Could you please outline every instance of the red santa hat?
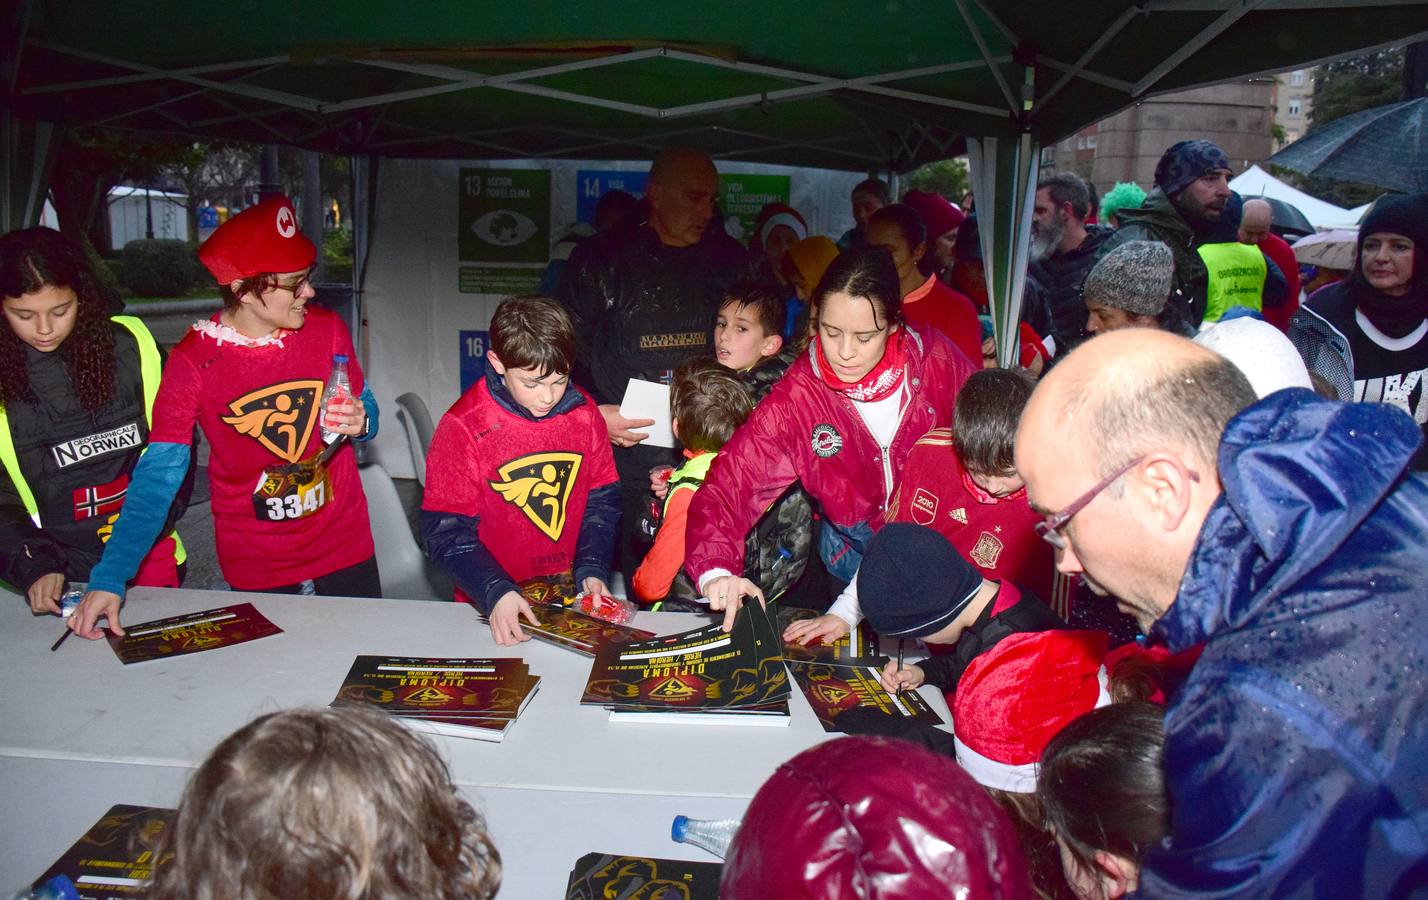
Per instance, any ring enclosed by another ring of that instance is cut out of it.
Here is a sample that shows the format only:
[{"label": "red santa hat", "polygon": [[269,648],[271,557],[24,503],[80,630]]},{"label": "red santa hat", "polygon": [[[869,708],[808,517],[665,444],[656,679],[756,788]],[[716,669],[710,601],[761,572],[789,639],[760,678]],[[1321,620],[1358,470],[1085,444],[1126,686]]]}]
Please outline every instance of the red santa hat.
[{"label": "red santa hat", "polygon": [[221,285],[262,273],[284,273],[297,272],[310,267],[316,258],[316,246],[298,230],[294,209],[287,197],[276,197],[262,202],[235,215],[219,227],[198,250],[199,259]]},{"label": "red santa hat", "polygon": [[807,224],[801,215],[790,206],[780,203],[768,203],[761,209],[755,225],[755,232],[760,248],[766,242],[769,234],[776,226],[783,225],[789,227],[794,233],[798,241],[808,237]]},{"label": "red santa hat", "polygon": [[959,765],[984,787],[1029,794],[1036,790],[1037,764],[1046,745],[1069,722],[1087,712],[1110,703],[1107,672],[1102,663],[1109,649],[1105,632],[1061,630],[1010,635],[973,660],[959,681],[954,707],[954,742]]}]

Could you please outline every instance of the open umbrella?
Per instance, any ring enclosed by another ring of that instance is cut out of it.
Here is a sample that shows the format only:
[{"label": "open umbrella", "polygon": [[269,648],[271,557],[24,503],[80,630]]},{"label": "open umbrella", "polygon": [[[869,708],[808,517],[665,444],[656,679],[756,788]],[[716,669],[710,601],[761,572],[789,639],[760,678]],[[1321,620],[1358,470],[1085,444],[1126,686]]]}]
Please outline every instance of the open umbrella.
[{"label": "open umbrella", "polygon": [[1358,236],[1357,229],[1336,229],[1330,231],[1308,235],[1295,242],[1292,247],[1297,263],[1347,271],[1353,268]]},{"label": "open umbrella", "polygon": [[1271,230],[1282,237],[1287,235],[1294,236],[1315,234],[1316,228],[1299,208],[1288,202],[1281,199],[1267,196],[1255,197],[1245,196],[1244,200],[1261,199],[1270,205],[1272,212],[1272,223]]},{"label": "open umbrella", "polygon": [[1407,193],[1428,192],[1428,97],[1363,110],[1311,131],[1303,138],[1275,154],[1267,162],[1306,174],[1370,184]]}]

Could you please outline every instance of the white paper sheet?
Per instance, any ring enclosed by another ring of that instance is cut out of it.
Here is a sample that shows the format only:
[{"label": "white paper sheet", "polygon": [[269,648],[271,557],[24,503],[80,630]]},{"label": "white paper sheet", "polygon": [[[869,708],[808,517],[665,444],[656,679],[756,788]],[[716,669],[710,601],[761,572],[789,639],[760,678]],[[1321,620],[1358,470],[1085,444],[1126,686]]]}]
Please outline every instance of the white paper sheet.
[{"label": "white paper sheet", "polygon": [[640,443],[647,445],[672,448],[674,444],[671,423],[669,386],[665,384],[630,378],[620,409],[620,414],[627,419],[653,419],[655,424],[639,429],[631,429],[646,434],[650,436]]}]

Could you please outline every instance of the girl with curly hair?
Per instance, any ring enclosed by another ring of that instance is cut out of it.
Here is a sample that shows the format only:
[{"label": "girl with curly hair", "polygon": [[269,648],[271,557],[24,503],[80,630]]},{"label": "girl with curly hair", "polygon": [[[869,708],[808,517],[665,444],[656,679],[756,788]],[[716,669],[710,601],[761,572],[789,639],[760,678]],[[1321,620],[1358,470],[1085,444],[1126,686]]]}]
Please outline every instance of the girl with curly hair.
[{"label": "girl with curly hair", "polygon": [[[34,613],[56,613],[66,580],[84,580],[101,555],[109,530],[125,499],[129,478],[148,442],[150,406],[159,381],[163,355],[142,322],[130,316],[111,316],[108,298],[84,251],[74,241],[47,227],[12,231],[0,238],[0,290],[4,324],[0,326],[0,459],[5,471],[0,480],[0,577],[26,594]],[[163,538],[153,543],[131,583],[155,586],[179,586],[183,553],[170,530],[186,508],[193,475],[190,466],[182,489],[168,508]]]},{"label": "girl with curly hair", "polygon": [[218,745],[191,778],[172,825],[164,832],[154,858],[160,860],[146,896],[153,900],[263,900],[300,897],[387,900],[426,898],[433,900],[485,900],[495,895],[501,880],[501,857],[486,831],[484,820],[453,786],[447,768],[431,745],[379,711],[343,708],[290,710],[264,715],[235,732]]}]

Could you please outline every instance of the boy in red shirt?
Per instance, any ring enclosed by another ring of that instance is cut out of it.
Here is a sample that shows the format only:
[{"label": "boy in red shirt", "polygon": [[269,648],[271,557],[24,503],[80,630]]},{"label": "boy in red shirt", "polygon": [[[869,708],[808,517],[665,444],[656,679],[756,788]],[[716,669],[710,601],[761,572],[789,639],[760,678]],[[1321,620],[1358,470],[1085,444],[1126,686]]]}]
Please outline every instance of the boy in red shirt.
[{"label": "boy in red shirt", "polygon": [[[250,207],[224,223],[199,249],[199,259],[217,280],[225,308],[210,319],[197,322],[170,354],[154,404],[149,446],[132,475],[125,505],[99,563],[92,569],[87,596],[68,624],[83,637],[98,639],[97,618],[107,616],[111,632],[123,634],[117,619],[124,587],[162,527],[164,517],[187,469],[195,425],[210,443],[209,481],[219,563],[227,583],[240,591],[380,597],[380,584],[366,505],[352,447],[343,445],[324,461],[323,430],[360,441],[376,435],[377,407],[357,360],[349,332],[338,315],[307,303],[316,295],[309,281],[317,249],[297,228],[292,204],[280,196]],[[354,402],[340,402],[320,410],[325,382],[337,356],[346,356]]]},{"label": "boy in red shirt", "polygon": [[685,462],[669,476],[662,519],[653,546],[634,575],[632,588],[636,598],[643,603],[665,601],[662,608],[704,612],[707,608],[687,576],[681,573],[685,557],[685,529],[689,504],[721,448],[752,411],[753,403],[748,390],[736,375],[708,358],[695,358],[677,367],[671,387],[671,406],[674,434],[683,442]]},{"label": "boy in red shirt", "polygon": [[472,603],[488,618],[494,640],[505,647],[529,639],[520,626],[520,616],[537,625],[529,604],[516,587],[519,581],[571,571],[581,591],[608,596],[607,579],[622,508],[618,480],[603,418],[591,397],[569,381],[576,348],[571,318],[558,303],[541,297],[512,297],[498,307],[490,325],[491,345],[485,377],[470,389],[442,416],[429,451],[421,524],[428,555],[451,575],[457,586],[457,599]]},{"label": "boy in red shirt", "polygon": [[[932,429],[912,448],[888,511],[888,522],[913,522],[936,530],[987,579],[1024,585],[1065,618],[1068,584],[1054,572],[1054,550],[1033,531],[1042,518],[1029,507],[1023,482],[1014,469],[1012,453],[1018,421],[1035,383],[1028,372],[1018,369],[984,369],[970,376],[956,398],[952,429]],[[784,638],[808,643],[820,637],[828,641],[844,635],[862,619],[856,577],[824,616],[790,624]]]}]

